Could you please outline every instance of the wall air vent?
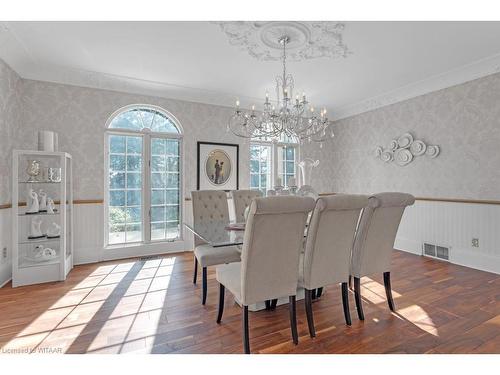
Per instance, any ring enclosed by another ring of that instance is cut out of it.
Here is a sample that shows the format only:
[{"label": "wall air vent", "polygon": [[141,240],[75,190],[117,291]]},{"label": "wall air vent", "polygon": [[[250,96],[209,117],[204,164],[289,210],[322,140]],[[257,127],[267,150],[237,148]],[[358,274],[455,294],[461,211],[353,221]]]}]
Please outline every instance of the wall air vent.
[{"label": "wall air vent", "polygon": [[450,248],[448,247],[438,245],[425,242],[423,244],[423,255],[426,256],[443,260],[449,261],[450,257]]}]

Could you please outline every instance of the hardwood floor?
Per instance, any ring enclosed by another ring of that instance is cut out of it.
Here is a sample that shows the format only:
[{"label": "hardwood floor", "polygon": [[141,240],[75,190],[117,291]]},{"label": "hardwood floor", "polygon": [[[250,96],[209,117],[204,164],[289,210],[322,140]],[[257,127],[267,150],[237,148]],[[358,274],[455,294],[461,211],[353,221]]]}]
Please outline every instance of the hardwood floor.
[{"label": "hardwood floor", "polygon": [[[216,325],[218,289],[213,266],[209,271],[209,290],[206,306],[201,306],[201,285],[192,285],[193,253],[179,253],[147,261],[136,259],[78,266],[72,271],[66,281],[11,289],[10,285],[0,289],[0,353],[18,352],[109,353],[142,352],[149,353],[242,353],[241,312],[230,293],[226,294],[225,308],[222,324]],[[349,292],[352,326],[348,328],[344,323],[340,285],[327,287],[318,301],[313,304],[316,338],[309,337],[303,300],[297,302],[299,343],[296,347],[291,340],[287,305],[280,306],[274,311],[250,312],[250,340],[252,353],[500,353],[500,276],[409,254],[395,250],[391,275],[396,312],[391,314],[386,302],[382,275],[361,279],[365,322],[357,320],[353,294]]]}]

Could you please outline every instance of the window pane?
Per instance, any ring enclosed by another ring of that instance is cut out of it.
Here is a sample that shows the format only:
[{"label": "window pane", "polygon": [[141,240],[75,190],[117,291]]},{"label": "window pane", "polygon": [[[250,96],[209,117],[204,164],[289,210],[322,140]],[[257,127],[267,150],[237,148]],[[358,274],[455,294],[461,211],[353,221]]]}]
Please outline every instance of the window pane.
[{"label": "window pane", "polygon": [[128,111],[123,113],[122,113],[113,119],[113,120],[109,126],[111,128],[117,128],[133,130],[142,130],[142,124],[141,119],[137,117],[137,113],[134,111]]},{"label": "window pane", "polygon": [[137,137],[127,136],[127,154],[142,154],[142,137]]},{"label": "window pane", "polygon": [[156,207],[152,207],[151,210],[151,220],[152,222],[156,222],[165,221],[165,207],[163,206],[158,206]]},{"label": "window pane", "polygon": [[164,204],[165,204],[165,192],[162,188],[162,190],[152,190],[151,199],[151,204],[155,205]]},{"label": "window pane", "polygon": [[165,157],[163,156],[152,156],[151,163],[151,167],[152,171],[156,171],[161,172],[165,171]]},{"label": "window pane", "polygon": [[161,114],[158,113],[155,117],[154,121],[153,122],[152,131],[157,132],[159,132],[179,133],[179,132],[175,125],[166,117]]},{"label": "window pane", "polygon": [[[110,183],[109,200],[109,235],[108,242],[111,244],[142,241],[142,175],[141,171],[142,165],[142,146],[143,138],[139,136],[123,136],[109,135],[110,148],[109,163],[110,167],[109,174]],[[113,151],[118,152],[122,154],[114,154]],[[128,119],[132,121],[130,115]]]},{"label": "window pane", "polygon": [[110,170],[115,171],[125,171],[125,156],[121,155],[110,155]]},{"label": "window pane", "polygon": [[154,240],[161,240],[165,238],[165,233],[166,225],[165,221],[160,223],[152,223],[151,226],[151,239]]},{"label": "window pane", "polygon": [[112,135],[111,137],[110,135],[110,145],[109,147],[110,153],[125,153],[125,137],[123,136]]},{"label": "window pane", "polygon": [[[152,190],[151,195],[153,204],[159,205],[166,204],[170,206],[157,206],[151,208],[151,235],[154,240],[174,239],[179,237],[179,231],[178,229],[180,217],[179,211],[180,191],[180,177],[179,170],[180,144],[178,139],[158,139],[152,138],[152,165],[151,182]],[[164,173],[160,173],[156,171],[167,171]],[[155,224],[161,223],[161,226]],[[167,224],[163,223],[168,220]]]},{"label": "window pane", "polygon": [[264,193],[271,188],[271,154],[272,156],[271,146],[259,144],[251,144],[250,149],[250,188],[260,190]]},{"label": "window pane", "polygon": [[110,188],[113,189],[124,189],[125,187],[125,173],[119,172],[110,172]]},{"label": "window pane", "polygon": [[166,141],[163,139],[152,139],[151,143],[152,155],[164,155],[165,153]]},{"label": "window pane", "polygon": [[141,169],[141,161],[142,157],[140,156],[127,156],[127,171],[140,171]]},{"label": "window pane", "polygon": [[125,190],[118,190],[116,191],[110,191],[110,198],[109,202],[110,206],[125,206]]},{"label": "window pane", "polygon": [[141,190],[129,190],[127,193],[127,206],[140,206],[141,204]]},{"label": "window pane", "polygon": [[294,162],[287,162],[286,165],[286,173],[289,174],[294,174]]}]

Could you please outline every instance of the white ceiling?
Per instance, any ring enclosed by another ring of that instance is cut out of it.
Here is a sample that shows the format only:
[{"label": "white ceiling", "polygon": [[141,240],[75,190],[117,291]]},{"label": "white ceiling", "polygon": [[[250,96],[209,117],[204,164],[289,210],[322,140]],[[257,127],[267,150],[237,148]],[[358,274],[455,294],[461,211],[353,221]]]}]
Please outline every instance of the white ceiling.
[{"label": "white ceiling", "polygon": [[[232,106],[237,97],[245,107],[262,103],[265,91],[274,92],[274,76],[281,72],[281,63],[274,61],[258,61],[245,52],[230,44],[218,25],[208,22],[1,22],[0,27],[0,57],[24,78],[127,91],[214,104]],[[334,59],[323,58],[289,63],[289,70],[294,75],[296,88],[306,92],[316,107],[325,106],[334,117],[340,118],[500,71],[500,22],[345,22],[343,40],[353,54],[346,58]]]}]

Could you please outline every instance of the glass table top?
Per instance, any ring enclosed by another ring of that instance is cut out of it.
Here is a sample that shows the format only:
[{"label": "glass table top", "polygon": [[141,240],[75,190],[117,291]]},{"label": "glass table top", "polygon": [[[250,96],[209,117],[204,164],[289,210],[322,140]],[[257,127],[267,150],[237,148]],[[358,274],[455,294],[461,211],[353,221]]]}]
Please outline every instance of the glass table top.
[{"label": "glass table top", "polygon": [[[187,228],[197,236],[210,245],[214,247],[230,246],[243,244],[244,230],[244,224],[237,224],[224,221],[213,221],[213,222],[194,225],[189,223],[183,223]],[[231,228],[231,226],[239,228],[236,230]]]}]

